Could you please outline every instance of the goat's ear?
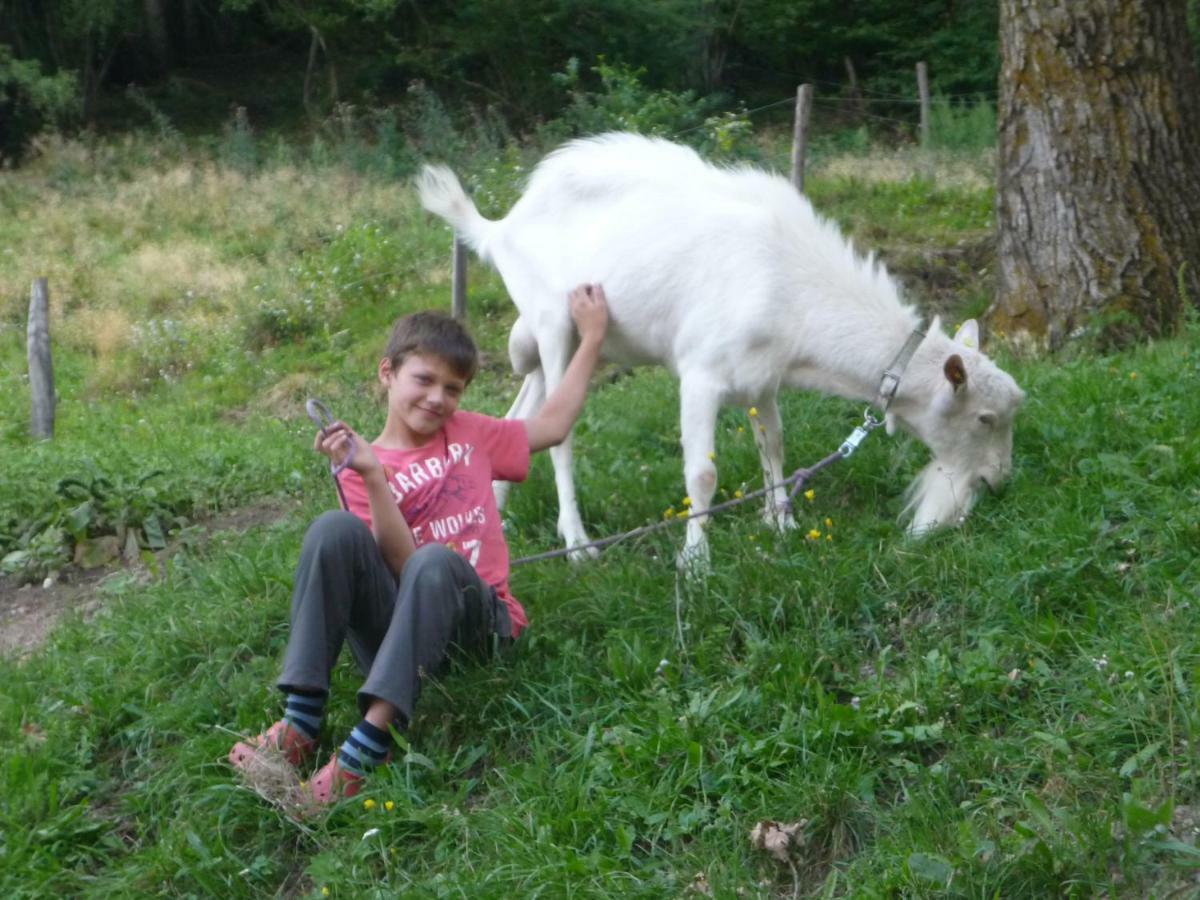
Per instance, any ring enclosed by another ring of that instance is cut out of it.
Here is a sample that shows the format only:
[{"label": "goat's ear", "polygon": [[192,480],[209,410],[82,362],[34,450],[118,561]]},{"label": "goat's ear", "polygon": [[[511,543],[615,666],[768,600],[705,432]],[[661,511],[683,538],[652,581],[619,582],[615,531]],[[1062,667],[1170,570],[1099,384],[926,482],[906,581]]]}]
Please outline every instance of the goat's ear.
[{"label": "goat's ear", "polygon": [[953,387],[956,393],[967,384],[967,373],[962,358],[957,354],[952,354],[947,359],[944,365],[943,370],[947,379]]},{"label": "goat's ear", "polygon": [[979,349],[980,345],[979,334],[979,327],[976,319],[969,319],[958,328],[954,336],[954,340],[972,349]]}]

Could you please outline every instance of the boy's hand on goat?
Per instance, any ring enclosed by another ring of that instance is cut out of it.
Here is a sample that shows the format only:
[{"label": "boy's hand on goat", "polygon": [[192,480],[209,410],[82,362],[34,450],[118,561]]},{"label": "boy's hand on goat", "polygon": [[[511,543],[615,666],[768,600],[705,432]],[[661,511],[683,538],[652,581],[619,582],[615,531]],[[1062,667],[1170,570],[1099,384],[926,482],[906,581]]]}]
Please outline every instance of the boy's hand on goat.
[{"label": "boy's hand on goat", "polygon": [[569,293],[570,311],[579,332],[581,343],[592,341],[597,343],[602,342],[608,325],[608,309],[607,300],[602,285],[580,284]]}]

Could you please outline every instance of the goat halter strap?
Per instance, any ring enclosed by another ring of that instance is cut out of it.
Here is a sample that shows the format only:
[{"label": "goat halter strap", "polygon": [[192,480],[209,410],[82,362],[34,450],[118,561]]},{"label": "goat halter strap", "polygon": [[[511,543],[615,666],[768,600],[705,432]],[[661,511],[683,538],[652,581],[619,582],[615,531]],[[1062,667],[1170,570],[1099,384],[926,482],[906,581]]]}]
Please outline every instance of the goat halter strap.
[{"label": "goat halter strap", "polygon": [[[897,392],[901,378],[916,350],[927,334],[916,329],[908,338],[897,355],[883,372],[877,392],[877,407],[885,416]],[[863,424],[855,428],[840,447],[838,452],[841,458],[846,458],[853,454],[870,433],[884,423],[885,418],[877,418],[869,405],[864,413]]]},{"label": "goat halter strap", "polygon": [[901,378],[904,372],[920,344],[926,336],[926,332],[914,329],[897,355],[882,373],[877,393],[878,406],[881,412],[886,414],[897,392]]}]

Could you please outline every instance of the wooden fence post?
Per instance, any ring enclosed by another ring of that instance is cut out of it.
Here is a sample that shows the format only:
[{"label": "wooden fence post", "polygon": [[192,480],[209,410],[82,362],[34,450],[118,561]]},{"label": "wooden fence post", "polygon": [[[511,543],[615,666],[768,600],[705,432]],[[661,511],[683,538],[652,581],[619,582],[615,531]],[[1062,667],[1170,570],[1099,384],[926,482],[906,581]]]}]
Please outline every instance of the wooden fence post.
[{"label": "wooden fence post", "polygon": [[461,321],[465,320],[467,311],[467,250],[457,234],[454,239],[452,259],[452,316],[457,320]]},{"label": "wooden fence post", "polygon": [[916,63],[916,68],[920,107],[920,143],[922,147],[928,147],[929,143],[930,115],[930,102],[927,71],[927,65],[924,61]]},{"label": "wooden fence post", "polygon": [[807,147],[807,132],[812,102],[813,88],[811,84],[803,84],[798,87],[795,110],[791,166],[791,181],[798,192],[803,193],[804,189],[805,162]]},{"label": "wooden fence post", "polygon": [[52,438],[54,430],[55,396],[49,334],[49,299],[47,279],[43,277],[33,280],[27,330],[27,351],[32,404],[32,433],[34,438],[39,440]]}]

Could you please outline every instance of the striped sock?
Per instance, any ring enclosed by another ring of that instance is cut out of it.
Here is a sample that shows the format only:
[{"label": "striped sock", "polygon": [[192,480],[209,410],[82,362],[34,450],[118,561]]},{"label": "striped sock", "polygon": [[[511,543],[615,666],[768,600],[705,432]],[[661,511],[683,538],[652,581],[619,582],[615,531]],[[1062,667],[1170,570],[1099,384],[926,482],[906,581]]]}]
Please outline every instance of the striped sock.
[{"label": "striped sock", "polygon": [[309,739],[317,739],[323,717],[326,695],[315,695],[288,693],[286,701],[285,714],[284,718],[294,729]]},{"label": "striped sock", "polygon": [[391,741],[389,733],[376,727],[364,719],[353,730],[339,751],[338,762],[341,768],[357,776],[363,776],[384,762],[390,749]]}]

